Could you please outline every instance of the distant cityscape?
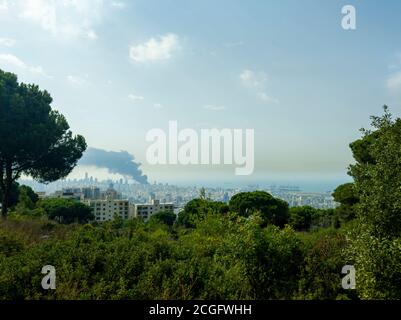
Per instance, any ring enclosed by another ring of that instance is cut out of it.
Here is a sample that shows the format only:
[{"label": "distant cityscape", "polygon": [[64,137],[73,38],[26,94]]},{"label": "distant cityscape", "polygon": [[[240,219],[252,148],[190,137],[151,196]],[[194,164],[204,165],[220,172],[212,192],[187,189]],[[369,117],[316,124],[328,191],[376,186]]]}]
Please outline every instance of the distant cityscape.
[{"label": "distant cityscape", "polygon": [[[80,179],[64,179],[48,184],[42,184],[32,180],[21,180],[20,183],[27,185],[31,187],[42,196],[55,196],[61,193],[79,189],[82,190],[96,190],[97,195],[86,198],[107,199],[113,199],[126,200],[131,204],[148,204],[153,200],[157,199],[160,203],[173,204],[175,213],[179,211],[184,207],[187,202],[199,197],[200,191],[200,186],[179,186],[166,183],[157,183],[145,184],[131,183],[126,179],[110,180],[112,179],[100,180],[91,176],[86,173],[84,177]],[[208,198],[215,201],[229,202],[232,196],[238,193],[259,190],[267,191],[274,196],[288,202],[290,207],[306,205],[321,209],[335,208],[337,204],[334,200],[330,192],[303,192],[298,186],[288,185],[269,185],[264,187],[257,184],[253,185],[224,188],[222,187],[205,187],[205,191]],[[105,196],[108,189],[112,196]],[[85,198],[85,193],[82,197]]]}]

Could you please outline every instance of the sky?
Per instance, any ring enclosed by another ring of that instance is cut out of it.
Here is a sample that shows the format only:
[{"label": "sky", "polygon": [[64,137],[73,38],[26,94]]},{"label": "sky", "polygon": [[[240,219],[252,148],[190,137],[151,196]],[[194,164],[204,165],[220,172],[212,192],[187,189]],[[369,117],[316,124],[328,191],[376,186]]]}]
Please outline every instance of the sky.
[{"label": "sky", "polygon": [[[371,115],[380,115],[384,104],[389,105],[393,114],[399,116],[401,104],[401,2],[397,0],[372,0],[354,1],[284,0],[280,1],[210,0],[109,0],[0,0],[0,68],[17,74],[20,81],[34,83],[49,91],[54,99],[52,107],[65,115],[74,133],[82,134],[90,147],[113,151],[125,150],[133,154],[150,181],[177,183],[318,183],[333,185],[350,180],[346,173],[348,165],[353,162],[349,144],[360,136],[359,128],[369,126]],[[179,129],[191,128],[197,131],[206,128],[253,129],[255,133],[255,167],[252,176],[235,176],[233,166],[181,165],[151,165],[147,162],[146,151],[150,144],[145,138],[150,129],[159,128],[167,131],[169,121],[177,121]],[[356,30],[344,30],[341,25],[343,5],[353,5],[356,10]],[[72,178],[90,169],[90,173],[104,175],[105,171],[81,167],[73,171]]]}]

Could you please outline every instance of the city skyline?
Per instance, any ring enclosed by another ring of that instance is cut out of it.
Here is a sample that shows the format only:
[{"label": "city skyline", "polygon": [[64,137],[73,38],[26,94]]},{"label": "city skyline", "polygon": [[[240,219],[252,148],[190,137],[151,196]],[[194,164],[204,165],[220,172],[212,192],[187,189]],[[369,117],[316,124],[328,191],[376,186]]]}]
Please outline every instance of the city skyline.
[{"label": "city skyline", "polygon": [[122,200],[129,202],[131,204],[149,204],[152,200],[156,199],[163,203],[170,203],[174,205],[174,209],[178,213],[191,200],[199,198],[203,189],[207,198],[213,201],[220,201],[224,203],[228,203],[232,196],[242,192],[250,192],[263,190],[287,202],[292,207],[308,205],[318,209],[323,209],[334,208],[339,205],[335,201],[332,194],[332,190],[313,191],[307,190],[303,190],[300,186],[292,185],[266,184],[266,183],[240,186],[240,185],[219,184],[214,186],[190,185],[177,185],[165,183],[155,182],[147,184],[130,183],[128,179],[113,179],[100,180],[85,173],[85,175],[79,179],[64,179],[46,185],[30,180],[21,180],[20,183],[27,185],[34,189],[42,198],[61,198],[81,200],[90,199],[106,200],[111,195],[111,199]]},{"label": "city skyline", "polygon": [[[213,1],[175,2],[171,11],[173,2],[137,1],[9,1],[1,0],[0,5],[0,69],[17,73],[21,81],[37,84],[50,92],[54,100],[52,106],[66,116],[73,131],[84,135],[90,147],[113,151],[125,150],[133,155],[150,181],[209,184],[222,183],[245,184],[261,181],[281,183],[328,184],[330,188],[349,180],[346,174],[348,165],[353,162],[348,144],[360,136],[359,129],[369,125],[369,116],[381,114],[381,105],[388,104],[395,115],[399,115],[401,92],[401,45],[397,36],[401,28],[400,1],[388,1],[378,4],[374,1],[351,1],[357,13],[357,29],[345,31],[341,28],[342,7],[350,3],[343,1],[285,1],[275,2]],[[177,121],[181,129],[191,128],[197,131],[203,128],[255,129],[255,170],[252,176],[238,177],[233,174],[233,166],[184,166],[180,165],[152,166],[146,162],[146,133],[153,128],[167,129],[169,120]],[[80,177],[86,170],[102,178],[111,175],[103,169],[79,166],[69,177]]]}]

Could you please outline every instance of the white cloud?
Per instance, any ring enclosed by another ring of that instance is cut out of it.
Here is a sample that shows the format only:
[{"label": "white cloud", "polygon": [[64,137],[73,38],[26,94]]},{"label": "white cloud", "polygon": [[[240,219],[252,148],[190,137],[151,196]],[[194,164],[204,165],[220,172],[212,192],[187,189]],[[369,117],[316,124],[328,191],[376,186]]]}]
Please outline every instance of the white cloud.
[{"label": "white cloud", "polygon": [[78,76],[70,75],[67,76],[67,81],[72,85],[77,87],[81,87],[86,85],[89,84],[89,75],[85,74],[87,75],[82,76]]},{"label": "white cloud", "polygon": [[161,109],[165,107],[163,105],[159,103],[155,103],[154,106],[155,109]]},{"label": "white cloud", "polygon": [[214,111],[221,111],[226,109],[226,107],[224,106],[209,105],[205,105],[203,108],[207,110]]},{"label": "white cloud", "polygon": [[270,96],[264,92],[259,92],[258,95],[261,100],[265,102],[270,103],[278,104],[279,102],[279,100],[275,98]]},{"label": "white cloud", "polygon": [[0,38],[0,46],[11,47],[13,47],[14,46],[16,41],[14,39],[6,38]]},{"label": "white cloud", "polygon": [[17,67],[22,68],[26,68],[26,64],[21,60],[17,57],[13,55],[9,54],[0,54],[0,61],[7,64]]},{"label": "white cloud", "polygon": [[166,60],[170,59],[173,52],[179,49],[179,37],[175,34],[170,33],[165,35],[158,38],[150,38],[147,42],[134,46],[130,46],[130,57],[133,61],[141,63],[149,61],[155,61]]},{"label": "white cloud", "polygon": [[103,6],[103,0],[19,0],[18,14],[19,18],[40,26],[40,27],[56,36],[63,37],[81,37],[91,39],[96,39],[97,37],[93,28],[100,22],[102,16]]},{"label": "white cloud", "polygon": [[135,102],[144,100],[145,99],[144,97],[139,95],[130,94],[129,93],[128,98],[131,100]]},{"label": "white cloud", "polygon": [[110,5],[111,5],[111,7],[119,9],[122,9],[126,7],[126,4],[124,2],[120,1],[112,1]]},{"label": "white cloud", "polygon": [[245,43],[242,41],[237,41],[239,42],[234,42],[226,43],[225,42],[224,47],[229,48],[239,47],[244,45]]},{"label": "white cloud", "polygon": [[387,83],[387,87],[392,90],[396,90],[401,89],[401,71],[398,72],[393,74],[388,78]]},{"label": "white cloud", "polygon": [[7,0],[4,0],[0,1],[0,12],[5,11],[7,11],[9,7],[8,2]]},{"label": "white cloud", "polygon": [[95,40],[99,37],[98,36],[95,31],[91,30],[89,30],[86,35],[89,39],[94,40]]},{"label": "white cloud", "polygon": [[262,88],[265,84],[267,80],[267,77],[265,73],[261,72],[255,73],[257,72],[251,71],[253,70],[246,69],[240,74],[240,78],[244,86],[246,86],[252,88]]},{"label": "white cloud", "polygon": [[47,75],[44,70],[41,66],[31,66],[27,64],[23,61],[14,55],[10,54],[0,54],[0,65],[6,68],[10,68],[14,70],[15,70],[15,67],[19,71],[27,71],[35,75],[36,75],[44,76],[49,78],[51,77]]},{"label": "white cloud", "polygon": [[266,93],[266,83],[268,78],[265,72],[256,72],[248,69],[244,69],[239,76],[239,77],[243,86],[255,92],[256,96],[262,101],[268,103],[273,103],[278,104],[279,100],[273,97]]}]

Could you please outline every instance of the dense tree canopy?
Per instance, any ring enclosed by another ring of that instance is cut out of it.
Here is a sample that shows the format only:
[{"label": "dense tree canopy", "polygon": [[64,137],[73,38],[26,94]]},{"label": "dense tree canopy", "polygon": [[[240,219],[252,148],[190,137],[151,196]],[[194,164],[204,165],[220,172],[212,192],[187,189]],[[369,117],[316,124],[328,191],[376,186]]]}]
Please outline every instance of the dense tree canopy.
[{"label": "dense tree canopy", "polygon": [[37,202],[38,202],[39,198],[38,196],[31,187],[23,185],[22,184],[19,188],[19,199],[18,201],[20,205],[28,209],[34,209]]},{"label": "dense tree canopy", "polygon": [[[372,125],[375,131],[365,130],[362,138],[357,142],[360,147],[355,153],[355,148],[353,148],[356,164],[350,166],[350,173],[355,181],[355,188],[359,199],[359,208],[358,213],[359,217],[370,231],[377,236],[396,237],[401,236],[401,123],[401,119],[393,120],[391,115],[385,106],[385,114],[381,117],[372,117]],[[369,154],[369,161],[364,161],[359,154]],[[351,146],[355,146],[355,142]]]},{"label": "dense tree canopy", "polygon": [[17,76],[0,70],[0,188],[2,192],[2,214],[5,218],[9,206],[12,183],[23,174],[30,176],[42,182],[51,182],[66,176],[70,173],[86,148],[85,140],[81,135],[73,136],[65,117],[51,108],[52,99],[48,91],[41,91],[37,85],[18,83]]},{"label": "dense tree canopy", "polygon": [[359,202],[359,197],[357,196],[355,188],[354,183],[348,183],[340,185],[336,188],[332,195],[333,195],[335,201],[343,205],[354,205]]},{"label": "dense tree canopy", "polygon": [[289,212],[290,218],[290,224],[295,230],[302,231],[307,231],[311,228],[312,222],[316,215],[317,210],[315,208],[308,206],[303,206],[301,207],[296,207],[290,208]]},{"label": "dense tree canopy", "polygon": [[337,187],[332,194],[335,201],[341,204],[336,208],[335,212],[338,219],[339,223],[345,223],[352,220],[356,217],[356,207],[359,202],[359,198],[356,191],[354,183],[347,183]]},{"label": "dense tree canopy", "polygon": [[209,214],[215,213],[225,215],[229,209],[226,203],[216,201],[212,201],[208,200],[201,194],[201,198],[192,200],[187,203],[184,208],[179,214],[177,220],[177,224],[187,227],[195,227],[198,222],[203,219]]},{"label": "dense tree canopy", "polygon": [[260,212],[266,224],[271,224],[282,227],[288,222],[289,215],[288,210],[288,203],[280,199],[276,198],[264,191],[256,191],[252,192],[245,192],[234,195],[229,202],[229,209],[245,217],[248,217],[256,212]]},{"label": "dense tree canopy", "polygon": [[61,223],[71,223],[75,222],[84,223],[93,220],[94,216],[90,207],[80,202],[75,200],[67,199],[52,198],[50,199],[45,199],[41,200],[38,207],[43,209],[45,214],[51,219],[55,220]]},{"label": "dense tree canopy", "polygon": [[351,242],[348,252],[358,271],[358,282],[360,296],[365,299],[399,299],[401,295],[401,167],[401,119],[393,119],[386,106],[382,117],[372,117],[372,124],[373,130],[363,130],[363,137],[350,145],[357,163],[350,166],[349,174],[354,178],[356,192],[359,199],[357,207],[357,223],[350,236]]},{"label": "dense tree canopy", "polygon": [[157,213],[152,215],[150,219],[150,221],[152,221],[165,224],[169,226],[173,226],[175,222],[177,217],[175,213],[170,211],[161,211]]}]

